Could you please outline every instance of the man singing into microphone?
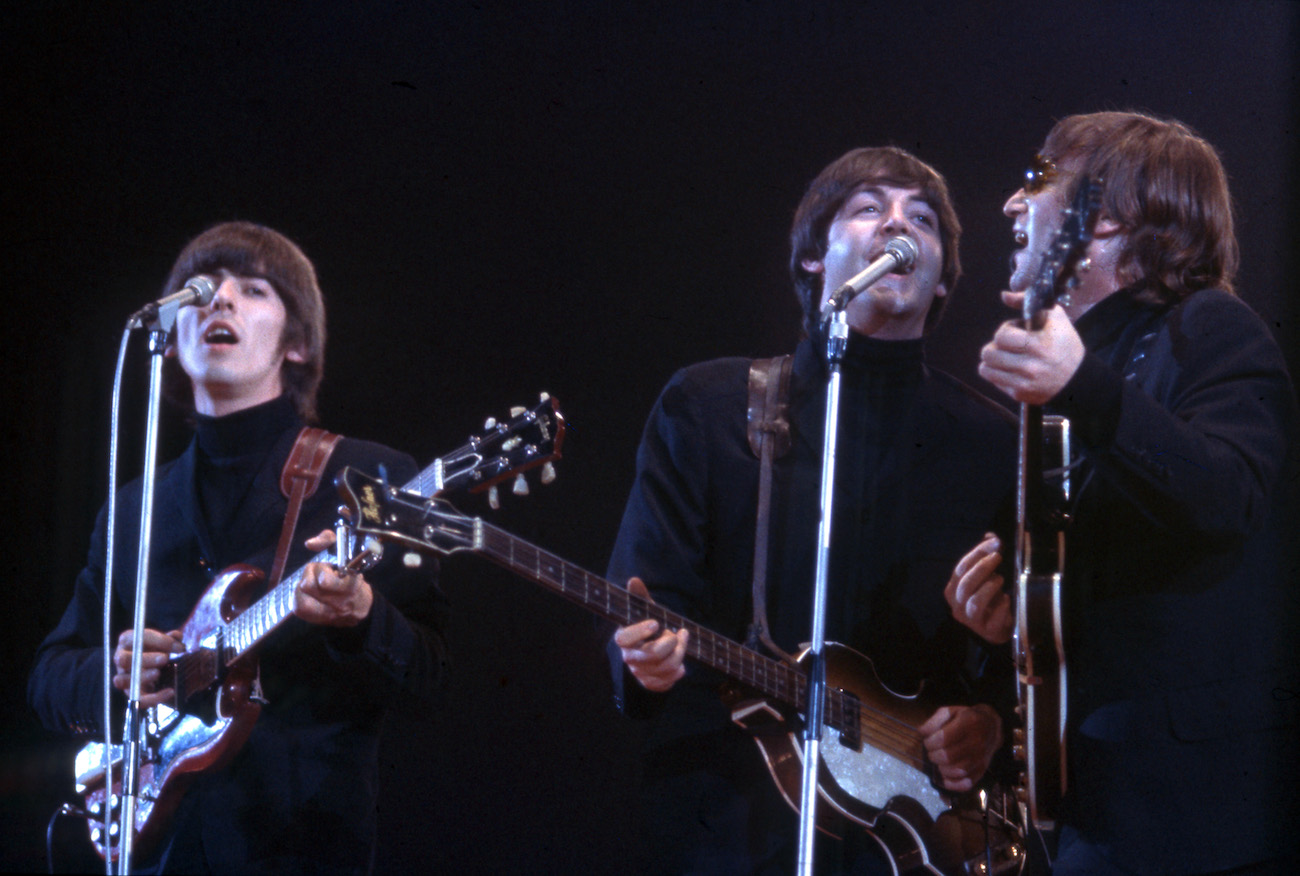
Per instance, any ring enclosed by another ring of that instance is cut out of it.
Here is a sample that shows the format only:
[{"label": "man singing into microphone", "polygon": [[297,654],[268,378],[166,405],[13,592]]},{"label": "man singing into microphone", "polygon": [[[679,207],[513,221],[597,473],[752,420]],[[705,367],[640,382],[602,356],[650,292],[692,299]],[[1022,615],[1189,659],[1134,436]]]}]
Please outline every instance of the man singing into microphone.
[{"label": "man singing into microphone", "polygon": [[[958,279],[960,226],[942,176],[915,157],[895,147],[850,150],[813,180],[794,216],[790,267],[808,335],[794,352],[787,394],[790,447],[773,462],[764,594],[755,599],[755,551],[760,462],[746,436],[751,406],[750,359],[724,359],[691,366],[673,376],[649,417],[637,459],[636,475],[610,565],[610,577],[730,639],[745,641],[754,619],[753,604],[765,600],[773,643],[789,652],[810,638],[827,374],[821,308],[833,292],[877,260],[896,237],[916,246],[912,265],[884,276],[850,301],[845,311],[851,331],[844,362],[826,637],[869,655],[882,682],[901,695],[923,689],[929,717],[913,728],[938,783],[962,793],[981,781],[1003,740],[1001,708],[1014,689],[1012,679],[983,677],[980,641],[949,617],[943,591],[953,563],[994,522],[995,502],[1014,475],[1015,429],[1006,412],[923,361],[924,335],[936,323]],[[617,629],[610,648],[619,695],[628,714],[647,718],[641,822],[647,834],[645,868],[654,873],[792,873],[796,862],[798,818],[782,799],[753,740],[734,724],[717,693],[722,677],[685,659],[688,634],[645,621]],[[818,874],[890,872],[883,849],[865,830],[853,829],[840,842],[818,837]],[[867,803],[880,809],[900,789],[866,783]]]},{"label": "man singing into microphone", "polygon": [[[363,574],[343,574],[328,564],[311,563],[294,593],[293,614],[259,645],[261,695],[266,701],[248,739],[230,763],[200,775],[181,801],[161,839],[132,857],[137,869],[174,873],[297,872],[364,873],[371,867],[375,834],[378,733],[386,711],[401,698],[426,702],[444,678],[443,602],[431,563],[413,571],[386,561]],[[215,226],[191,241],[176,261],[163,291],[171,294],[196,275],[210,279],[216,293],[206,305],[181,307],[169,353],[171,395],[192,412],[195,437],[181,457],[160,467],[155,494],[141,700],[146,707],[164,701],[172,690],[159,684],[161,669],[181,647],[177,634],[216,575],[232,563],[271,568],[289,503],[280,488],[282,472],[304,422],[314,419],[316,391],[322,376],[325,335],[324,305],[314,268],[295,243],[269,228],[239,221]],[[29,683],[29,701],[50,729],[103,735],[102,611],[106,558],[105,512],[100,512],[86,566],[75,582],[72,600],[58,626],[41,645]],[[402,484],[417,474],[413,459],[377,444],[344,438],[334,447],[316,491],[302,503],[285,568],[288,573],[331,544],[337,503],[332,477],[345,465],[376,473],[382,465],[391,481]],[[118,493],[113,583],[113,688],[124,692],[129,684],[141,485],[137,479]]]},{"label": "man singing into microphone", "polygon": [[[1053,125],[1021,188],[1004,204],[1018,243],[1005,303],[1019,309],[1081,178],[1101,181],[1095,232],[1085,252],[1091,265],[1038,332],[1008,320],[982,350],[979,373],[1007,396],[1069,417],[1075,447],[1061,599],[1063,654],[1067,666],[1066,785],[1053,874],[1287,874],[1300,872],[1300,832],[1296,831],[1298,757],[1296,564],[1284,547],[1294,543],[1296,400],[1285,360],[1267,325],[1234,292],[1238,247],[1227,173],[1215,148],[1186,124],[1141,113],[1114,111],[1068,116]],[[991,538],[967,556],[949,588],[955,617],[994,642],[1011,638],[1015,612],[993,567],[998,542]]]}]

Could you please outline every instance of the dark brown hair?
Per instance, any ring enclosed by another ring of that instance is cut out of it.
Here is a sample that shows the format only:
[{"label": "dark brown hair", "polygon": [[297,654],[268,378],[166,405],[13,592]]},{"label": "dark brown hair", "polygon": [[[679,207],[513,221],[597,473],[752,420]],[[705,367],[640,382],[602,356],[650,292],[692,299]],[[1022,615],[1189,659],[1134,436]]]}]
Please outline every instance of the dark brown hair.
[{"label": "dark brown hair", "polygon": [[[323,375],[326,332],[324,303],[314,267],[299,247],[278,231],[250,222],[228,222],[213,226],[196,237],[181,252],[164,285],[163,295],[177,291],[195,274],[212,274],[224,269],[235,275],[263,278],[274,287],[285,306],[286,322],[280,348],[296,347],[304,353],[304,363],[284,361],[282,376],[284,389],[305,421],[314,422],[316,418],[316,395]],[[168,381],[168,396],[187,407],[193,407],[192,387],[179,368],[172,367]]]},{"label": "dark brown hair", "polygon": [[926,314],[925,327],[927,331],[937,323],[960,276],[959,244],[961,229],[945,180],[935,169],[898,147],[870,147],[851,150],[823,169],[810,184],[795,213],[791,236],[790,270],[804,318],[805,330],[811,331],[817,324],[823,276],[807,271],[801,263],[806,260],[818,261],[824,258],[828,245],[828,230],[835,216],[846,200],[863,187],[874,184],[919,188],[925,200],[937,212],[944,264],[941,278],[948,292],[947,296],[935,298]]},{"label": "dark brown hair", "polygon": [[1226,172],[1214,147],[1183,123],[1134,112],[1109,112],[1069,116],[1056,123],[1046,139],[1042,152],[1074,177],[1082,173],[1103,180],[1102,211],[1121,226],[1129,238],[1118,265],[1120,281],[1126,285],[1141,285],[1164,300],[1175,301],[1203,288],[1216,287],[1231,292],[1239,257]]}]

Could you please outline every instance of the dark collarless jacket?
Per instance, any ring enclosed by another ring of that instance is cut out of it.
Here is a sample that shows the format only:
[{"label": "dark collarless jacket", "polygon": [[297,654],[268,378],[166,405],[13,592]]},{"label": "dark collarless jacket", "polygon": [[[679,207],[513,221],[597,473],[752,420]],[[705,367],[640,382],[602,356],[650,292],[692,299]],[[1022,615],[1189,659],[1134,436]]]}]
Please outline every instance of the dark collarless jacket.
[{"label": "dark collarless jacket", "polygon": [[[290,616],[259,647],[262,687],[267,701],[249,739],[228,767],[202,776],[190,789],[177,812],[172,833],[154,854],[136,859],[143,866],[156,865],[161,871],[261,872],[285,869],[301,872],[364,872],[370,867],[375,831],[378,737],[383,715],[400,698],[428,701],[442,681],[445,660],[442,633],[444,610],[433,564],[413,573],[387,561],[366,574],[376,594],[371,614],[360,626],[344,629],[314,627]],[[288,503],[279,490],[279,476],[301,426],[282,398],[267,415],[280,417],[284,426],[255,469],[231,528],[214,532],[203,516],[195,489],[196,443],[159,470],[155,497],[147,626],[164,631],[180,628],[217,573],[237,561],[268,570]],[[58,626],[41,644],[29,682],[29,701],[50,729],[102,735],[102,603],[105,561],[105,511],[100,511],[86,566],[76,581],[72,600]],[[301,541],[333,525],[339,503],[332,478],[345,465],[376,474],[381,464],[394,484],[405,484],[418,471],[411,457],[370,442],[344,439],[337,445],[316,493],[304,503],[286,575],[311,558]],[[119,491],[114,580],[114,635],[131,625],[142,484],[135,480]]]}]

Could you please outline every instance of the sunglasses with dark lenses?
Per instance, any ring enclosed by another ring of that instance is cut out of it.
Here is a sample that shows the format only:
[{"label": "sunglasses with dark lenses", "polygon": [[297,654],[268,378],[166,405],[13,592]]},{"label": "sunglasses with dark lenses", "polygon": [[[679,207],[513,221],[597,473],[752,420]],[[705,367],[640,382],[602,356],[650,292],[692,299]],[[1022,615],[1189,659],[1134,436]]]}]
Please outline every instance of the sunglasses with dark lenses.
[{"label": "sunglasses with dark lenses", "polygon": [[1030,167],[1025,171],[1022,186],[1026,194],[1036,194],[1056,179],[1057,173],[1056,163],[1040,154],[1035,155]]}]

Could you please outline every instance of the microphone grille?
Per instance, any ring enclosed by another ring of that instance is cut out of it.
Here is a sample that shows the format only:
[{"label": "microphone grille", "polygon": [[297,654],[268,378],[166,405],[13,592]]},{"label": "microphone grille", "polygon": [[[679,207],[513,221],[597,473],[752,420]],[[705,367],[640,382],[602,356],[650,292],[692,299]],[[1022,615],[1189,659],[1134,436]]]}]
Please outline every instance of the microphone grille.
[{"label": "microphone grille", "polygon": [[885,249],[886,253],[893,255],[898,262],[897,269],[904,269],[910,267],[919,255],[919,251],[914,241],[907,236],[900,236],[892,239],[887,243]]},{"label": "microphone grille", "polygon": [[196,275],[189,280],[186,284],[186,288],[190,288],[194,291],[196,298],[195,304],[198,306],[205,306],[210,303],[215,296],[216,287],[208,277],[200,275]]}]

